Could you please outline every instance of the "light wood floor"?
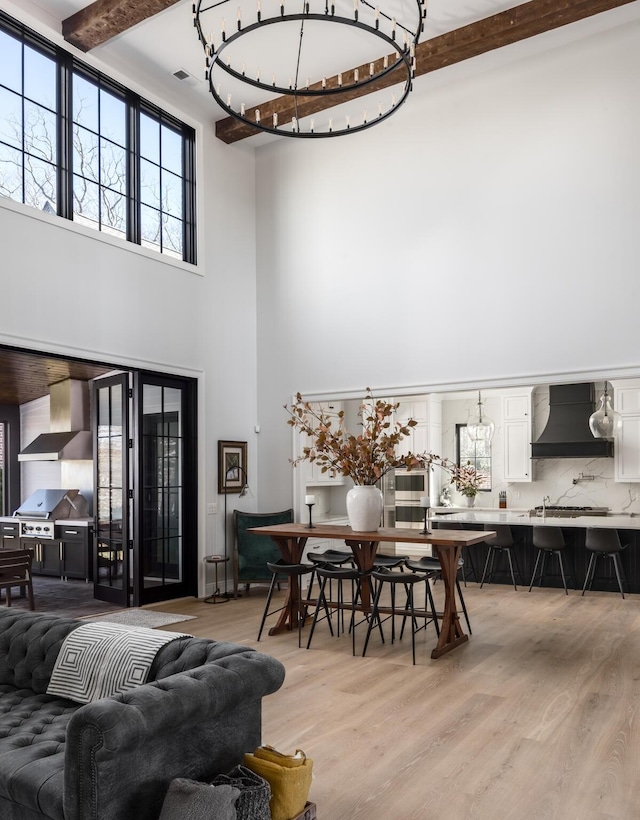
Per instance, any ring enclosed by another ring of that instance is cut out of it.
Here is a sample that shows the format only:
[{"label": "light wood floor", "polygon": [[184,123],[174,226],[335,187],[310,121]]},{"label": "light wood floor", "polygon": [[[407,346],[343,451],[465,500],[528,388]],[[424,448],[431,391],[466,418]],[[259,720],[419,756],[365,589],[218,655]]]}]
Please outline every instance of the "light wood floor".
[{"label": "light wood floor", "polygon": [[[366,658],[352,657],[349,636],[331,639],[325,624],[319,625],[310,650],[297,648],[297,632],[255,641],[266,592],[258,587],[248,597],[213,606],[189,598],[152,607],[199,617],[183,626],[193,635],[236,641],[278,657],[288,670],[283,689],[263,700],[263,741],[287,753],[301,747],[314,761],[314,777],[310,798],[317,804],[319,820],[611,820],[638,820],[640,811],[640,596],[621,597],[613,593],[565,594],[558,590],[514,590],[508,586],[471,584],[464,590],[474,632],[469,643],[435,662],[428,655],[435,641],[432,627],[419,641],[418,666],[411,666],[410,640],[384,646],[374,637]],[[358,646],[365,636],[360,627]]]}]

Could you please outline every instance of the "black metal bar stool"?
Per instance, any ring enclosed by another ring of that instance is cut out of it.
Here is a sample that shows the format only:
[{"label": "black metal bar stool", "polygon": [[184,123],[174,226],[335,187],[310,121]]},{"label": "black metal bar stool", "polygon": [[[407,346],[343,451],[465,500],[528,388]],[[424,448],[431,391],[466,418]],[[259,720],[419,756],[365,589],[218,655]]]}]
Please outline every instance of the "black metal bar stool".
[{"label": "black metal bar stool", "polygon": [[[531,591],[540,564],[539,586],[541,586],[545,572],[546,560],[549,555],[555,555],[558,559],[560,571],[565,592],[568,596],[565,570],[563,558],[563,553],[566,549],[567,545],[560,527],[539,526],[533,525],[533,545],[538,550],[529,589]],[[572,575],[575,589],[575,571]]]},{"label": "black metal bar stool", "polygon": [[374,569],[380,569],[384,568],[389,569],[399,568],[402,572],[408,556],[404,555],[399,556],[395,555],[386,555],[382,553],[376,553],[373,562]]},{"label": "black metal bar stool", "polygon": [[313,571],[313,565],[299,564],[288,564],[281,559],[276,562],[267,562],[267,566],[272,573],[271,581],[257,639],[259,641],[268,616],[278,613],[289,606],[291,590],[287,596],[287,604],[271,611],[269,610],[275,586],[280,576],[287,576],[290,587],[296,584],[296,589],[298,624],[298,645],[301,646],[301,635],[302,627],[306,618],[306,602],[302,600],[301,589],[301,577]]},{"label": "black metal bar stool", "polygon": [[[356,608],[361,597],[361,586],[364,580],[368,581],[368,573],[363,573],[356,568],[341,567],[325,564],[316,566],[316,574],[320,580],[320,587],[316,606],[307,643],[307,649],[309,650],[318,619],[319,612],[323,608],[332,637],[334,633],[330,613],[331,605],[335,604],[339,611],[349,606],[351,613],[349,629],[352,635],[352,653],[355,657],[355,629],[357,625],[355,619]],[[338,595],[336,601],[327,600],[326,594],[327,582],[338,581],[337,585]],[[349,603],[344,600],[343,584],[347,581],[351,584],[351,597]],[[337,636],[340,637],[340,616],[337,620]]]},{"label": "black metal bar stool", "polygon": [[[416,661],[415,642],[415,635],[428,624],[428,619],[423,626],[418,627],[415,611],[413,590],[416,583],[423,583],[426,576],[422,573],[395,572],[386,568],[372,571],[372,577],[376,583],[372,610],[367,629],[362,655],[365,656],[374,622],[378,624],[383,644],[385,642],[381,624],[391,619],[391,643],[395,642],[395,617],[401,614],[403,618],[400,640],[402,638],[407,617],[411,619],[412,660],[414,665]],[[380,597],[385,584],[390,584],[391,600],[391,612],[382,619],[380,615]],[[396,587],[400,584],[404,587],[406,599],[402,609],[396,609]],[[432,608],[432,620],[437,624],[437,618]]]},{"label": "black metal bar stool", "polygon": [[619,589],[624,600],[624,594],[623,581],[626,585],[626,580],[621,560],[620,553],[627,545],[621,543],[617,530],[591,527],[587,527],[585,545],[587,550],[592,551],[582,591],[583,597],[588,586],[591,591],[598,557],[603,557],[612,559]]},{"label": "black metal bar stool", "polygon": [[511,529],[509,525],[490,525],[486,524],[485,530],[494,530],[496,535],[485,538],[485,542],[488,546],[488,551],[480,586],[482,588],[489,568],[489,574],[488,583],[492,583],[493,575],[495,554],[502,555],[506,554],[508,560],[513,586],[517,592],[517,587],[514,572],[514,558],[517,572],[520,578],[520,583],[524,583],[519,567],[516,553],[513,548],[518,542],[514,541]]},{"label": "black metal bar stool", "polygon": [[309,598],[316,575],[315,569],[320,565],[324,565],[343,566],[347,564],[351,566],[356,566],[352,551],[343,551],[330,549],[323,552],[313,552],[311,551],[307,553],[307,560],[314,564],[314,569],[309,584],[308,593]]},{"label": "black metal bar stool", "polygon": [[[431,573],[434,580],[441,578],[441,568],[439,558],[425,556],[419,559],[410,559],[406,561],[406,566],[413,571]],[[464,598],[458,577],[456,577],[456,588],[469,633],[473,634]],[[435,612],[431,590],[427,580],[427,590],[430,600],[432,611]],[[458,570],[464,573],[464,559],[461,557],[458,562]],[[436,618],[436,631],[439,637],[439,625]]]},{"label": "black metal bar stool", "polygon": [[[339,567],[347,565],[351,567],[355,567],[355,561],[352,551],[345,551],[329,549],[323,552],[311,552],[307,553],[307,558],[314,566],[307,591],[307,600],[311,599],[313,584],[316,579],[318,566],[325,565]],[[332,581],[330,578],[329,583],[329,596],[331,600],[333,594],[332,585]],[[344,612],[342,612],[342,624],[344,629]]]}]

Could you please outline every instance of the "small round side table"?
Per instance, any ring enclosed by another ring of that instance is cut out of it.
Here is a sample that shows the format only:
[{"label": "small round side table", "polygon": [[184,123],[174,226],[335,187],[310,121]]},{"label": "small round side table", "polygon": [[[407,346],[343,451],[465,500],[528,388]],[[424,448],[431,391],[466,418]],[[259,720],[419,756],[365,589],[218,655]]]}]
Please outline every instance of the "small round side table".
[{"label": "small round side table", "polygon": [[219,565],[228,562],[229,558],[221,555],[210,555],[204,557],[205,567],[205,588],[206,586],[206,566],[213,563],[215,570],[215,585],[214,592],[209,596],[204,598],[204,602],[212,604],[228,602],[229,598],[222,594],[219,589],[218,570]]}]

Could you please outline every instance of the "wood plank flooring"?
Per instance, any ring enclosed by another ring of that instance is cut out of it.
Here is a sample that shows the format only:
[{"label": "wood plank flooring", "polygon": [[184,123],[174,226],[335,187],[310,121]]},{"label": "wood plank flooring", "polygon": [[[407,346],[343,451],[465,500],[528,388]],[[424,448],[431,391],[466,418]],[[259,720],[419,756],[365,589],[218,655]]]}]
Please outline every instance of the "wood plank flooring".
[{"label": "wood plank flooring", "polygon": [[[432,625],[418,636],[418,663],[412,667],[410,638],[384,646],[374,632],[366,658],[351,656],[351,636],[330,637],[326,624],[319,623],[310,650],[298,649],[296,632],[255,640],[267,591],[253,587],[250,595],[215,606],[187,598],[151,608],[198,616],[185,630],[194,635],[236,641],[280,658],[288,671],[283,689],[263,701],[263,741],[287,753],[301,747],[315,762],[310,798],[317,804],[319,820],[552,820],[638,820],[640,810],[640,596],[621,597],[613,593],[564,594],[558,589],[513,590],[510,586],[469,584],[464,591],[473,629],[470,642],[435,662],[428,656],[436,640]],[[357,631],[357,645],[362,649],[364,626]],[[442,594],[442,584],[435,584],[435,595]]]}]

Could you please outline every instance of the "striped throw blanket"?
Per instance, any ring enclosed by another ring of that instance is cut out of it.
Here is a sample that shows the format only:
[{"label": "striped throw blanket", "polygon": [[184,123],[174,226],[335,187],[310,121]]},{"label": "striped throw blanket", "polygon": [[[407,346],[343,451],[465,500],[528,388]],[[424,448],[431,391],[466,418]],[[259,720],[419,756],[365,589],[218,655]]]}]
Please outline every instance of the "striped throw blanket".
[{"label": "striped throw blanket", "polygon": [[162,646],[185,635],[176,633],[110,623],[89,623],[82,625],[67,635],[58,654],[47,690],[47,694],[60,696],[81,703],[87,703],[132,689],[145,683],[155,656]]}]

